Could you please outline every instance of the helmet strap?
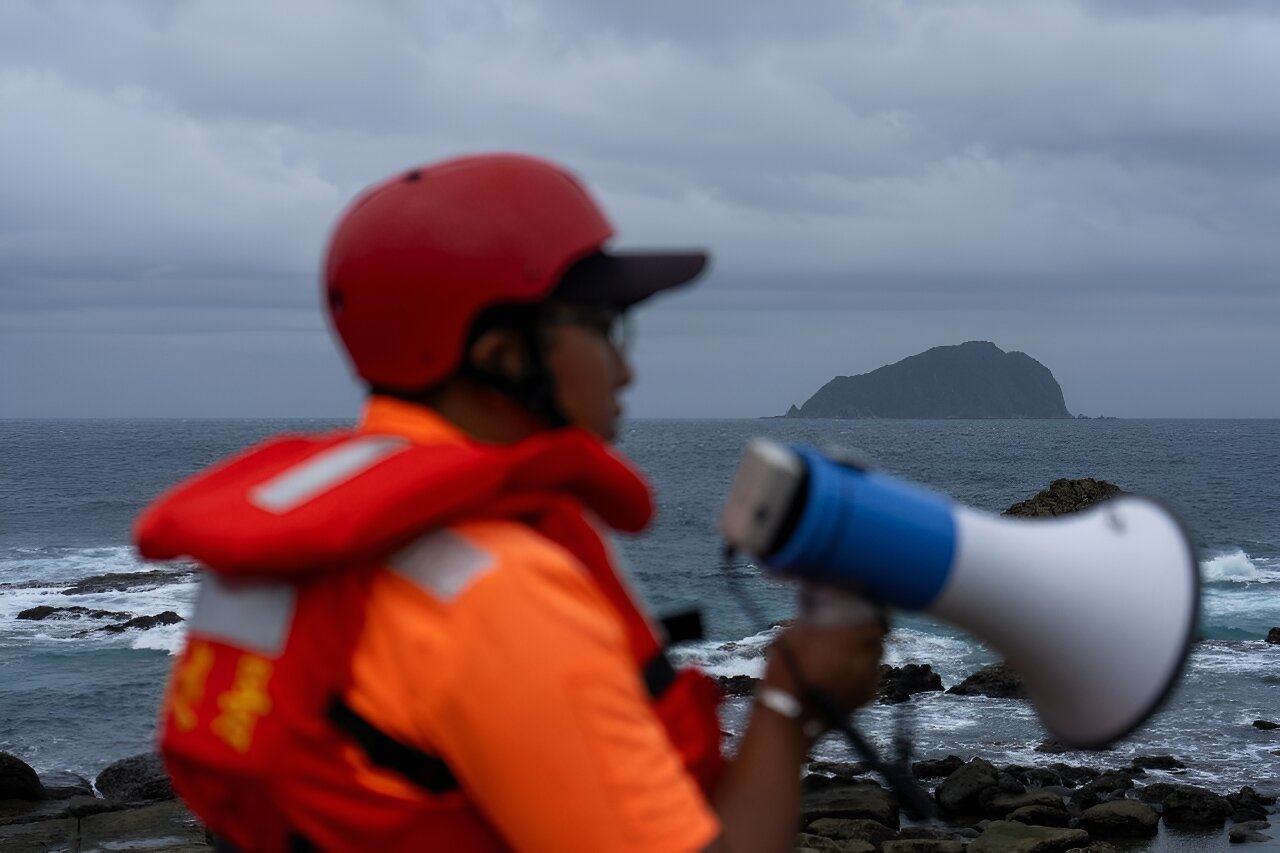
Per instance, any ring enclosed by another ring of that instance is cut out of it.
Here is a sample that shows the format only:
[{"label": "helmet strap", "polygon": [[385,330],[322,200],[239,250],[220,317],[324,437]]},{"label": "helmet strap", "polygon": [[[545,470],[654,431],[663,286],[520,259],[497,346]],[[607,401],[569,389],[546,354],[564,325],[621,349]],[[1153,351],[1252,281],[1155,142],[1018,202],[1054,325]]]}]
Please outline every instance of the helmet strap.
[{"label": "helmet strap", "polygon": [[527,365],[522,376],[510,377],[482,367],[469,360],[464,361],[459,373],[478,384],[503,394],[554,428],[569,426],[570,422],[561,410],[557,401],[555,378],[546,366],[535,318],[530,317],[528,322],[521,323],[516,330],[521,334],[525,345]]}]

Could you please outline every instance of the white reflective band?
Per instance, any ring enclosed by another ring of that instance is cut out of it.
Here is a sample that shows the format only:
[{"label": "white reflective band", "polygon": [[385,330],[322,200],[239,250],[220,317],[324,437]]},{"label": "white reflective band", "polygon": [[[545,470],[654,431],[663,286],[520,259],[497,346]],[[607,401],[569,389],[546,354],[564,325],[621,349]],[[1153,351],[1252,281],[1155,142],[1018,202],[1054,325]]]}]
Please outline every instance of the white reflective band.
[{"label": "white reflective band", "polygon": [[459,535],[447,530],[439,530],[426,535],[393,555],[387,563],[394,571],[443,601],[451,601],[464,591],[471,583],[495,566],[493,555],[475,546]]},{"label": "white reflective band", "polygon": [[356,476],[388,456],[407,448],[410,444],[406,439],[390,436],[369,436],[348,441],[322,452],[305,462],[252,489],[249,494],[249,501],[260,508],[276,514],[283,514],[318,496],[339,484]]},{"label": "white reflective band", "polygon": [[190,627],[193,631],[269,657],[278,657],[283,651],[294,613],[296,590],[292,584],[275,582],[230,582],[210,572],[203,572]]}]

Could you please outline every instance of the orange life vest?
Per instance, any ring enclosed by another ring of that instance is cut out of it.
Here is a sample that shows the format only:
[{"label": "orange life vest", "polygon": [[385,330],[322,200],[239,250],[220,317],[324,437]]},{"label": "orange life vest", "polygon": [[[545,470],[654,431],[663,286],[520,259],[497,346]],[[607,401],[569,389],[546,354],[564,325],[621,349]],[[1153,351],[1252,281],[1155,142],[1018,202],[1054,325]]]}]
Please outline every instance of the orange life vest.
[{"label": "orange life vest", "polygon": [[[647,526],[652,510],[648,488],[635,472],[585,432],[561,429],[506,447],[459,444],[415,445],[397,436],[344,433],[274,438],[183,483],[158,499],[139,519],[134,533],[141,555],[151,559],[194,558],[208,570],[164,703],[160,746],[176,790],[209,827],[242,850],[297,850],[301,839],[323,849],[502,849],[506,846],[457,786],[444,761],[386,736],[341,701],[350,682],[349,662],[364,623],[368,581],[390,554],[432,529],[473,518],[512,519],[528,525],[575,556],[615,608],[665,729],[689,771],[708,792],[721,768],[717,686],[696,670],[673,671],[653,628],[620,581],[587,511],[614,529],[634,532]],[[353,771],[356,760],[391,769],[414,783],[419,796],[409,801],[360,784]],[[307,808],[341,815],[349,833],[336,838],[308,825]]]}]

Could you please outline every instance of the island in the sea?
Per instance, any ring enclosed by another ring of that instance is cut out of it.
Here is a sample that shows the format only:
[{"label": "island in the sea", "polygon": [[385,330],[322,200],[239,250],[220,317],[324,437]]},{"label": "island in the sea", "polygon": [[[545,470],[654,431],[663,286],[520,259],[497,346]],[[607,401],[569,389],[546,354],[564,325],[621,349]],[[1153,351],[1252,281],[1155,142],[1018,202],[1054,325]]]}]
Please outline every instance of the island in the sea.
[{"label": "island in the sea", "polygon": [[1007,418],[1070,418],[1061,387],[1048,368],[1024,352],[1005,352],[991,342],[973,341],[951,346],[939,346],[865,374],[835,377],[798,408],[793,404],[785,416],[804,418],[990,419]]}]

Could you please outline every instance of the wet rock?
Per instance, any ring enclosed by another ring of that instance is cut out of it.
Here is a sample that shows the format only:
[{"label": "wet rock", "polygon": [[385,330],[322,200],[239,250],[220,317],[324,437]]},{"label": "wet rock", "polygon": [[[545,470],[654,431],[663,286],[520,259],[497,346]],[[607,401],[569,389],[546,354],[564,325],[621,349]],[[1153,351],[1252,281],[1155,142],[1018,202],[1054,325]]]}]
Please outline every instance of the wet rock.
[{"label": "wet rock", "polygon": [[174,611],[165,611],[156,615],[136,617],[120,624],[104,626],[97,630],[110,633],[122,633],[127,630],[146,630],[161,625],[177,624],[185,620]]},{"label": "wet rock", "polygon": [[1226,799],[1233,809],[1231,819],[1236,822],[1257,821],[1264,821],[1269,817],[1270,811],[1267,807],[1276,804],[1276,797],[1259,795],[1251,786],[1243,786],[1239,792],[1227,795]]},{"label": "wet rock", "polygon": [[1266,638],[1266,643],[1276,644],[1280,644],[1280,627],[1272,627],[1269,631]]},{"label": "wet rock", "polygon": [[1065,812],[1065,805],[1062,797],[1055,793],[1041,789],[1019,793],[1001,793],[987,794],[981,798],[986,814],[993,817],[1003,817],[1016,810],[1033,806],[1057,809]]},{"label": "wet rock", "polygon": [[715,676],[716,683],[728,696],[749,696],[754,692],[759,680],[751,676],[745,675],[735,675],[731,676]]},{"label": "wet rock", "polygon": [[1066,786],[1073,787],[1092,781],[1100,775],[1100,771],[1088,767],[1069,765],[1058,762],[1048,765],[1051,770],[1058,773]]},{"label": "wet rock", "polygon": [[1151,769],[1168,771],[1186,769],[1186,765],[1172,756],[1164,755],[1157,756],[1140,756],[1133,759],[1131,763],[1131,768],[1144,770]]},{"label": "wet rock", "polygon": [[1232,844],[1246,844],[1250,841],[1269,841],[1275,837],[1260,831],[1272,825],[1264,821],[1245,821],[1244,824],[1237,824],[1231,828],[1226,837]]},{"label": "wet rock", "polygon": [[0,801],[0,826],[47,821],[68,817],[67,802],[62,800],[46,800],[38,801],[11,799]]},{"label": "wet rock", "polygon": [[1072,847],[1079,847],[1089,843],[1089,836],[1084,830],[1076,829],[1027,825],[1012,821],[994,821],[967,847],[968,853],[1063,853]]},{"label": "wet rock", "polygon": [[1025,767],[1011,764],[1003,769],[1026,787],[1041,787],[1060,786],[1065,784],[1063,777],[1059,772],[1049,768],[1033,767]]},{"label": "wet rock", "polygon": [[839,841],[864,841],[876,847],[898,835],[895,831],[876,821],[867,819],[819,818],[805,827],[808,833]]},{"label": "wet rock", "polygon": [[1073,750],[1072,748],[1055,739],[1049,739],[1036,746],[1034,752],[1045,754],[1062,754]]},{"label": "wet rock", "polygon": [[1092,834],[1108,837],[1120,837],[1125,838],[1154,836],[1157,832],[1159,817],[1149,805],[1129,800],[1117,800],[1096,805],[1085,810],[1080,818],[1080,827]]},{"label": "wet rock", "polygon": [[123,804],[89,795],[77,795],[69,799],[68,806],[68,811],[73,817],[82,818],[97,814],[120,810],[127,807]]},{"label": "wet rock", "polygon": [[946,778],[965,764],[964,760],[954,755],[949,755],[941,759],[928,759],[915,762],[912,766],[912,774],[918,779]]},{"label": "wet rock", "polygon": [[1163,817],[1167,823],[1188,826],[1222,826],[1233,810],[1232,804],[1225,798],[1209,790],[1189,785],[1165,783],[1156,783],[1145,786],[1137,791],[1138,798],[1146,803],[1160,803]]},{"label": "wet rock", "polygon": [[1089,478],[1078,479],[1057,479],[1031,499],[1014,504],[1004,511],[1003,515],[1014,517],[1049,517],[1072,513],[1126,492],[1108,481]]},{"label": "wet rock", "polygon": [[93,796],[92,784],[86,779],[76,774],[68,772],[57,771],[43,774],[39,777],[47,796],[51,799],[68,799],[75,796]]},{"label": "wet rock", "polygon": [[133,573],[110,573],[86,578],[67,588],[61,590],[61,594],[68,595],[93,594],[107,592],[120,592],[153,588],[183,581],[191,575],[190,571],[153,570]]},{"label": "wet rock", "polygon": [[1009,812],[1005,819],[1031,825],[1058,827],[1065,827],[1069,825],[1071,819],[1069,814],[1061,808],[1042,805],[1027,805]]},{"label": "wet rock", "polygon": [[924,692],[942,691],[943,687],[940,675],[933,671],[930,664],[907,664],[901,667],[895,667],[883,664],[880,667],[880,685],[878,695],[878,701],[883,704],[893,704],[907,701],[913,695]]},{"label": "wet rock", "polygon": [[46,793],[36,771],[16,756],[5,752],[0,752],[0,800],[18,800],[31,802],[45,799]]},{"label": "wet rock", "polygon": [[174,795],[169,779],[159,756],[154,753],[144,753],[112,763],[100,773],[95,781],[96,788],[106,797],[122,802],[150,802],[173,799]]},{"label": "wet rock", "polygon": [[1095,779],[1081,786],[1073,795],[1073,802],[1081,808],[1086,809],[1096,804],[1123,796],[1123,792],[1132,789],[1134,785],[1131,774],[1125,771],[1108,771],[1098,775]]},{"label": "wet rock", "polygon": [[79,822],[73,818],[62,818],[30,823],[23,823],[8,825],[0,825],[0,849],[9,853],[47,853],[51,851],[76,849],[70,844],[76,837]]},{"label": "wet rock", "polygon": [[1251,724],[1258,729],[1267,731],[1271,730],[1280,729],[1280,724],[1268,720],[1258,719]]},{"label": "wet rock", "polygon": [[1107,841],[1093,840],[1087,846],[1069,848],[1065,853],[1120,853],[1119,849]]},{"label": "wet rock", "polygon": [[207,848],[204,828],[179,801],[170,801],[104,814],[93,815],[80,821],[80,850],[160,850],[177,851],[202,850]]},{"label": "wet rock", "polygon": [[61,620],[80,619],[84,618],[95,619],[127,619],[132,617],[132,613],[92,609],[80,606],[57,607],[42,605],[20,611],[15,618],[20,620],[41,621],[48,619]]},{"label": "wet rock", "polygon": [[871,770],[870,766],[863,762],[812,761],[807,766],[810,775],[821,774],[837,781],[850,781],[858,777],[866,775]]},{"label": "wet rock", "polygon": [[[839,842],[812,833],[799,833],[793,842],[795,851],[840,851],[844,849],[843,845]],[[868,850],[874,851],[874,846],[868,845]]]},{"label": "wet rock", "polygon": [[804,822],[809,823],[821,818],[870,819],[895,830],[899,825],[899,805],[894,795],[872,780],[857,780],[849,782],[834,782],[817,790],[803,793],[801,807]]},{"label": "wet rock", "polygon": [[957,840],[929,839],[900,839],[885,842],[880,849],[881,853],[965,853],[965,844]]},{"label": "wet rock", "polygon": [[975,758],[952,773],[937,787],[936,797],[943,810],[954,815],[977,815],[983,812],[981,799],[984,792],[997,788],[999,783],[999,773],[991,763],[982,758]]},{"label": "wet rock", "polygon": [[1006,663],[1000,662],[988,666],[971,675],[959,684],[946,691],[950,694],[972,696],[984,696],[998,698],[1025,698],[1025,691],[1020,679]]}]

